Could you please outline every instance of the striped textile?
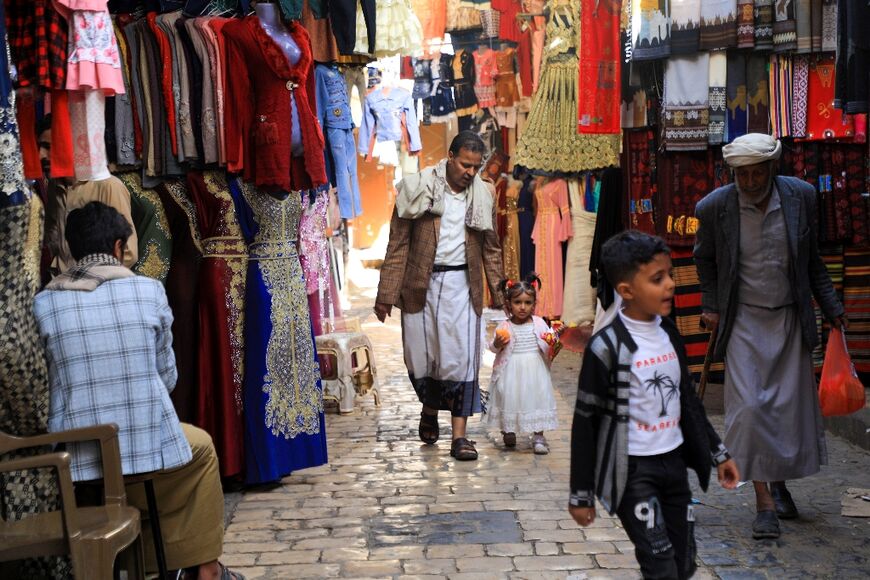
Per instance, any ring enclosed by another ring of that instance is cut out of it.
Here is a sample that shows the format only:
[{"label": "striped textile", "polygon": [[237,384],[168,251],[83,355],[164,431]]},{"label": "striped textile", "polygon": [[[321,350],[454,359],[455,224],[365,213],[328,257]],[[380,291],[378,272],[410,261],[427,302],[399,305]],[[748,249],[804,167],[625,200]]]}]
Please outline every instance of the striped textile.
[{"label": "striped textile", "polygon": [[770,99],[770,114],[774,137],[779,138],[792,136],[793,130],[793,119],[792,115],[793,105],[793,88],[792,84],[793,72],[793,61],[791,55],[779,55],[773,54],[770,58],[769,77]]},{"label": "striped textile", "polygon": [[[674,299],[674,308],[672,316],[685,343],[688,359],[689,370],[692,374],[695,380],[699,380],[702,371],[710,334],[700,329],[701,301],[701,294],[698,276],[691,249],[685,250],[675,250],[671,252],[676,289]],[[724,363],[716,363],[711,366],[709,381],[719,383],[724,382]]]},{"label": "striped textile", "polygon": [[849,327],[846,333],[847,342],[852,359],[857,371],[863,373],[870,373],[870,248],[847,248],[844,257],[844,304],[849,322]]}]

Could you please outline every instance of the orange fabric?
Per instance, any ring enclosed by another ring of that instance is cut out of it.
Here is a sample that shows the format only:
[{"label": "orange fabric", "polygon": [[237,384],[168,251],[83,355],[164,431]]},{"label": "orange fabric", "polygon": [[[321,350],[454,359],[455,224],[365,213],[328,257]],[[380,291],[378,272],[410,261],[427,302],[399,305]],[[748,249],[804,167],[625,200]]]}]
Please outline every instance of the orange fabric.
[{"label": "orange fabric", "polygon": [[25,179],[39,179],[43,177],[38,148],[36,131],[36,116],[34,96],[31,90],[21,89],[18,93],[17,121],[19,129],[20,145],[23,159]]},{"label": "orange fabric", "polygon": [[68,91],[60,89],[51,90],[52,120],[51,135],[52,139],[51,156],[51,177],[55,178],[66,177],[71,177],[75,176],[74,154],[71,123],[68,102]]}]

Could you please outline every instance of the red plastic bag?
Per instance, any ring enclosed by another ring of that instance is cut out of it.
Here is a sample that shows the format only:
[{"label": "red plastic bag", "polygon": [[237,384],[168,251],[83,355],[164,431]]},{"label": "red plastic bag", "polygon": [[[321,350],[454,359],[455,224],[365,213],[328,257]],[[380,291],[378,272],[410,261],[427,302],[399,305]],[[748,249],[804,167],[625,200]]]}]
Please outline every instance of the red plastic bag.
[{"label": "red plastic bag", "polygon": [[849,356],[844,335],[839,329],[833,328],[830,334],[823,365],[819,390],[819,396],[822,415],[826,417],[851,414],[865,407],[865,392],[864,387],[859,379]]}]

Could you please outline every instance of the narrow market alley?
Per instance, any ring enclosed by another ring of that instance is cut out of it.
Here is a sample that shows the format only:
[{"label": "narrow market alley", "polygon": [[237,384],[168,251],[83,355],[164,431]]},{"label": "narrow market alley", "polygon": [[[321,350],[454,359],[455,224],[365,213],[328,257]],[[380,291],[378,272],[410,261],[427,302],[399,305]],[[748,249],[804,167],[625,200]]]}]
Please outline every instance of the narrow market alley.
[{"label": "narrow market alley", "polygon": [[[564,350],[555,360],[553,373],[559,407],[560,430],[548,434],[552,453],[542,456],[533,455],[529,442],[520,437],[516,451],[505,450],[498,435],[489,434],[477,417],[469,423],[470,438],[478,441],[479,461],[458,462],[450,458],[446,413],[441,413],[442,439],[434,446],[423,445],[416,435],[420,407],[408,381],[400,345],[401,330],[398,312],[383,326],[371,314],[372,290],[357,293],[350,316],[358,316],[374,345],[382,406],[378,409],[370,396],[357,400],[355,413],[341,417],[333,407],[327,414],[330,464],[296,473],[276,486],[227,495],[227,526],[223,562],[252,579],[316,578],[525,579],[640,578],[633,550],[617,519],[601,514],[590,528],[580,530],[567,514],[570,428],[580,355]],[[866,486],[870,453],[828,434],[830,464],[818,475],[790,485],[802,517],[785,523],[780,540],[754,541],[749,530],[755,510],[751,483],[729,493],[713,482],[707,495],[696,489],[697,507],[698,579],[866,578],[870,563],[870,520],[840,517],[841,494],[849,487]],[[485,389],[491,367],[485,363],[480,377]],[[711,420],[721,430],[722,416],[713,414]]]}]

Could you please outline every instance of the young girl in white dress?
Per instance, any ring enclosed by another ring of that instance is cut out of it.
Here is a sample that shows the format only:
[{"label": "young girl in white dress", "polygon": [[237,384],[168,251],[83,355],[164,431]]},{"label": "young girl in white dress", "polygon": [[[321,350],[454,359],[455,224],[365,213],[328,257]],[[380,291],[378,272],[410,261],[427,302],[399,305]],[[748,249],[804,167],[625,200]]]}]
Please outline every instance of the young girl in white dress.
[{"label": "young girl in white dress", "polygon": [[487,414],[487,423],[501,430],[505,447],[516,447],[516,433],[533,433],[532,443],[535,454],[547,454],[549,450],[543,431],[556,429],[558,425],[556,403],[550,372],[551,348],[545,337],[556,337],[555,333],[542,318],[534,315],[537,291],[541,284],[537,274],[531,273],[523,281],[503,280],[500,285],[511,318],[498,326],[490,349],[497,354],[492,374],[490,399]]}]

